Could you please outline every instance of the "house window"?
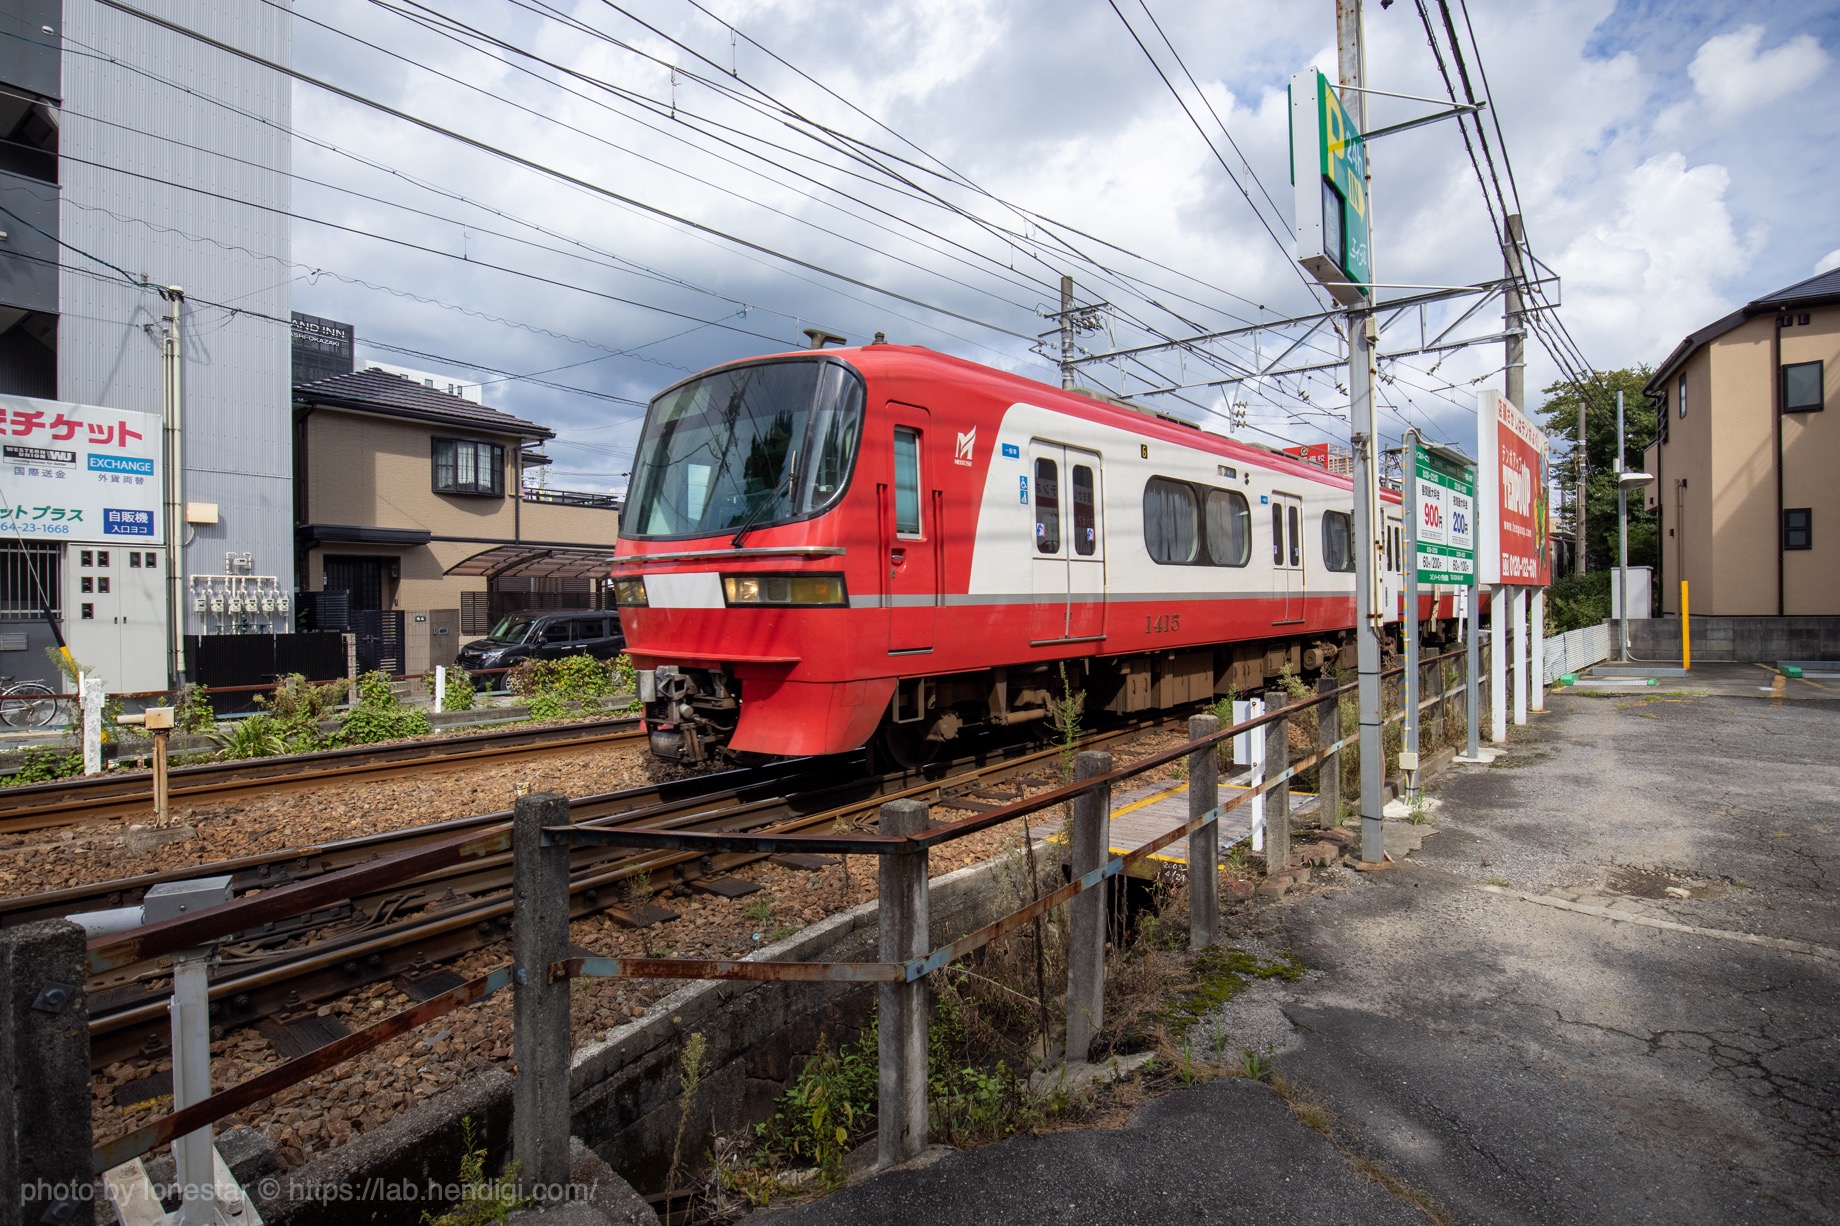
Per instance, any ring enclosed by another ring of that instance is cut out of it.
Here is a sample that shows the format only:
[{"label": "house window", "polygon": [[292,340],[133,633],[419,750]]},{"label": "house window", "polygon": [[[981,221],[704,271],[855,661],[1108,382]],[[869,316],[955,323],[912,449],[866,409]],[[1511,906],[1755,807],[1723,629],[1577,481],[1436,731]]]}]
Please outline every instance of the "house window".
[{"label": "house window", "polygon": [[1784,510],[1783,549],[1788,550],[1807,550],[1812,548],[1812,508],[1793,508]]},{"label": "house window", "polygon": [[1679,376],[1677,384],[1677,397],[1678,415],[1683,418],[1687,415],[1688,400],[1687,391],[1687,378],[1684,373]]},{"label": "house window", "polygon": [[1820,411],[1824,408],[1823,389],[1824,363],[1819,360],[1782,366],[1784,412]]},{"label": "house window", "polygon": [[502,445],[468,440],[434,438],[433,443],[433,492],[448,494],[466,494],[503,497],[504,449]]}]

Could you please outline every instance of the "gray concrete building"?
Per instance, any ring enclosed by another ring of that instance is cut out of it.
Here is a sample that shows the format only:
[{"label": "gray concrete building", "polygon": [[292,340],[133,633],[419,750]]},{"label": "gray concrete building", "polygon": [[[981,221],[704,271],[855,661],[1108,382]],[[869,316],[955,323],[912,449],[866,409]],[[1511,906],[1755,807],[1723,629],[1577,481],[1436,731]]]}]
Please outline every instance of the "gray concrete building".
[{"label": "gray concrete building", "polygon": [[[170,372],[165,350],[178,286],[181,513],[158,519],[159,536],[180,541],[175,559],[134,539],[108,539],[86,519],[65,539],[36,539],[0,525],[0,673],[40,677],[51,670],[40,648],[50,641],[39,606],[50,602],[75,653],[115,691],[165,688],[171,666],[168,605],[177,603],[183,632],[277,632],[292,629],[292,600],[268,599],[236,618],[208,623],[210,579],[276,577],[278,596],[291,595],[293,570],[289,318],[290,82],[276,72],[92,0],[11,0],[0,12],[0,335],[0,394],[163,416]],[[290,17],[284,6],[223,0],[146,0],[148,12],[278,63],[289,60]],[[0,495],[27,480],[8,458],[0,473]],[[78,454],[69,477],[91,479],[97,461]],[[149,652],[145,627],[152,620],[161,628]]]}]

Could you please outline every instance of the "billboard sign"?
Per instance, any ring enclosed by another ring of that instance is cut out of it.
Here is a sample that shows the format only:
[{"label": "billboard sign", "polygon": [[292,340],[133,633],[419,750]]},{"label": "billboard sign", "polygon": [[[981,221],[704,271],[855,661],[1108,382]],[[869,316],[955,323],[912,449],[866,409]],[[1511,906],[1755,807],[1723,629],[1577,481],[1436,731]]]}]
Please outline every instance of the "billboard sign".
[{"label": "billboard sign", "polygon": [[1326,77],[1314,68],[1293,75],[1290,85],[1291,170],[1294,195],[1296,258],[1344,305],[1357,306],[1367,301],[1371,270],[1364,139]]},{"label": "billboard sign", "polygon": [[63,542],[163,544],[162,418],[159,414],[13,396],[0,396],[0,538]]},{"label": "billboard sign", "polygon": [[1547,436],[1496,390],[1478,393],[1478,443],[1481,462],[1478,475],[1478,494],[1484,527],[1477,559],[1483,583],[1546,587],[1550,582],[1549,462]]},{"label": "billboard sign", "polygon": [[1467,586],[1473,580],[1475,564],[1475,470],[1413,439],[1414,488],[1414,541],[1416,548],[1417,577],[1419,584],[1451,584]]}]

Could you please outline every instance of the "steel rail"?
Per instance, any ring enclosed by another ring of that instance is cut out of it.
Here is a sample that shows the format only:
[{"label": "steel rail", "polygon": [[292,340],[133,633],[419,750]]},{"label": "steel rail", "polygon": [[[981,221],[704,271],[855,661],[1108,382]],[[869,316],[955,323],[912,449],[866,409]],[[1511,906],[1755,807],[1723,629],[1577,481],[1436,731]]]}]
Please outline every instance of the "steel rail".
[{"label": "steel rail", "polygon": [[[176,801],[295,786],[317,786],[328,779],[383,775],[444,765],[460,766],[496,757],[537,756],[643,737],[637,717],[622,717],[534,729],[521,727],[455,734],[381,746],[356,746],[264,759],[182,766],[170,771],[169,795]],[[0,833],[18,833],[150,811],[152,803],[151,771],[131,771],[6,788],[0,814]]]}]

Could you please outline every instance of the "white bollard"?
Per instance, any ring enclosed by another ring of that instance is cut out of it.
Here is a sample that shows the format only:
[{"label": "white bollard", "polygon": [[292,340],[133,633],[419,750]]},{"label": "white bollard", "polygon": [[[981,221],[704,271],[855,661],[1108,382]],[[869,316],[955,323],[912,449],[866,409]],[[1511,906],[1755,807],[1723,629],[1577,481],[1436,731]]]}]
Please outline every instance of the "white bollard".
[{"label": "white bollard", "polygon": [[[1233,739],[1234,762],[1248,766],[1250,771],[1249,786],[1256,789],[1264,781],[1266,740],[1263,729],[1237,734]],[[1266,825],[1264,793],[1256,793],[1250,801],[1251,812],[1249,828],[1251,850],[1256,853],[1264,850]],[[1262,699],[1247,700],[1236,700],[1233,704],[1233,723],[1238,724],[1265,714],[1265,705]]]},{"label": "white bollard", "polygon": [[447,681],[447,668],[443,664],[435,667],[433,698],[433,711],[438,713],[444,710]]}]

